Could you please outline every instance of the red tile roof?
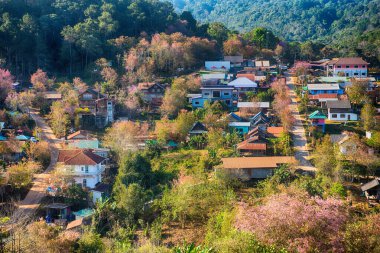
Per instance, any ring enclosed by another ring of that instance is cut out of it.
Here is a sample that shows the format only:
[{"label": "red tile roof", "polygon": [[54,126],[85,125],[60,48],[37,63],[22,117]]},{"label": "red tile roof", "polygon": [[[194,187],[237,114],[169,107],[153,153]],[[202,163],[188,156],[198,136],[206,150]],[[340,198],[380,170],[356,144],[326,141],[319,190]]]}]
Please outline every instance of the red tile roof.
[{"label": "red tile roof", "polygon": [[331,64],[337,64],[346,65],[344,64],[351,65],[355,64],[362,65],[368,65],[370,64],[362,59],[363,58],[357,57],[346,57],[348,58],[342,58],[334,59],[328,63]]},{"label": "red tile roof", "polygon": [[252,81],[255,81],[255,76],[254,74],[246,73],[238,73],[236,77],[239,78],[241,77],[245,77]]},{"label": "red tile roof", "polygon": [[87,139],[87,137],[89,134],[87,131],[83,130],[78,130],[80,131],[77,131],[72,134],[68,136],[67,137],[68,140],[70,140],[78,136],[79,135],[87,136],[86,137],[85,139]]},{"label": "red tile roof", "polygon": [[316,95],[309,95],[309,99],[314,100],[323,99],[327,99],[338,98],[338,94],[320,94]]},{"label": "red tile roof", "polygon": [[58,162],[64,163],[66,165],[95,165],[100,164],[103,160],[104,162],[105,158],[95,154],[90,150],[88,149],[73,149],[71,150],[59,150]]}]

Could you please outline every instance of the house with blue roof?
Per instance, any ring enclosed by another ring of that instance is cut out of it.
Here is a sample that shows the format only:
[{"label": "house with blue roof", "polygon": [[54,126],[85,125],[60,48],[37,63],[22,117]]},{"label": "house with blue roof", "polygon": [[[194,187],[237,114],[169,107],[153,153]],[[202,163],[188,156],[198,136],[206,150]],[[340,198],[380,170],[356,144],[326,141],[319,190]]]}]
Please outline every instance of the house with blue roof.
[{"label": "house with blue roof", "polygon": [[323,83],[319,84],[309,84],[307,85],[307,89],[310,95],[329,94],[336,94],[341,95],[345,92],[344,91],[340,86],[338,83]]}]

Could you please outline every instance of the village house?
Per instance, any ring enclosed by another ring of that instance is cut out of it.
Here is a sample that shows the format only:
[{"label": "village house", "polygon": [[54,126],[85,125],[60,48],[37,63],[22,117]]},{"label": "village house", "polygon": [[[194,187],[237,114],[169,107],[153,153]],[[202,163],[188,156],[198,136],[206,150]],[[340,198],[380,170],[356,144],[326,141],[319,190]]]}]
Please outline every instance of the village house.
[{"label": "village house", "polygon": [[338,146],[340,152],[344,155],[352,155],[356,154],[358,147],[357,143],[352,139],[352,133],[344,132],[341,134],[332,134],[330,135],[330,139],[333,144]]},{"label": "village house", "polygon": [[340,88],[339,84],[335,83],[326,83],[322,84],[309,84],[307,85],[307,89],[310,95],[329,94],[342,94],[344,93],[343,89]]},{"label": "village house", "polygon": [[255,92],[258,86],[257,83],[256,83],[245,77],[240,77],[228,83],[228,86],[233,87],[235,87],[239,94],[238,94],[240,98],[240,95],[244,94],[249,91]]},{"label": "village house", "polygon": [[326,105],[328,112],[328,120],[337,121],[357,121],[358,119],[358,115],[351,110],[351,105],[349,100],[339,100],[337,101],[328,101],[327,100]]},{"label": "village house", "polygon": [[232,131],[234,131],[238,132],[238,133],[243,135],[248,133],[250,128],[251,124],[250,122],[231,122],[227,124]]},{"label": "village house", "polygon": [[269,117],[265,115],[263,111],[261,111],[254,115],[255,116],[250,117],[249,121],[251,122],[251,127],[253,127],[257,126],[267,128],[265,127],[269,126],[270,122],[271,121]]},{"label": "village house", "polygon": [[192,107],[195,108],[203,108],[206,101],[213,102],[217,101],[221,101],[225,103],[228,107],[232,108],[236,106],[237,100],[237,92],[234,87],[229,86],[225,85],[213,85],[211,86],[205,86],[201,87],[201,94],[197,97],[193,97],[192,100]]},{"label": "village house", "polygon": [[380,201],[380,179],[378,178],[376,178],[371,181],[361,186],[361,189],[364,193],[367,199],[370,200]]},{"label": "village house", "polygon": [[143,100],[148,103],[153,107],[158,107],[162,104],[162,100],[164,96],[166,90],[169,85],[170,84],[162,84],[154,82],[146,82],[144,83],[139,83],[137,87],[138,90],[142,95]]},{"label": "village house", "polygon": [[114,122],[114,101],[106,96],[95,90],[89,88],[79,94],[79,107],[83,109],[88,109],[90,113],[85,112],[80,114],[82,124],[89,128],[95,126],[99,128],[104,128],[108,124]]},{"label": "village house", "polygon": [[44,95],[44,99],[50,102],[52,102],[62,100],[62,94],[56,91],[46,91],[42,94]]},{"label": "village house", "polygon": [[282,165],[287,164],[291,164],[295,163],[295,158],[291,156],[273,156],[269,157],[242,157],[222,158],[222,165],[215,170],[223,171],[242,180],[260,179],[264,179],[273,175],[275,170]]},{"label": "village house", "polygon": [[208,132],[208,131],[205,125],[202,123],[198,121],[194,123],[189,132],[189,135],[190,137],[198,135],[202,135]]},{"label": "village house", "polygon": [[321,112],[322,111],[317,110],[315,111],[309,115],[309,120],[311,121],[311,125],[313,126],[320,127],[322,128],[322,132],[325,132],[325,120],[327,119],[326,115]]},{"label": "village house", "polygon": [[368,63],[361,58],[359,57],[352,57],[350,58],[336,58],[329,61],[325,64],[326,66],[326,70],[327,76],[331,75],[335,77],[339,77],[343,76],[348,77],[367,77],[368,71],[368,67],[369,63]]},{"label": "village house", "polygon": [[236,56],[224,56],[224,61],[229,62],[230,62],[230,66],[234,68],[238,67],[242,67],[244,61],[243,56],[238,55]]},{"label": "village house", "polygon": [[92,189],[96,187],[96,185],[102,181],[102,175],[105,170],[105,164],[106,158],[105,158],[94,153],[89,149],[63,149],[59,151],[57,163],[57,168],[58,172],[74,180],[76,184],[78,184],[85,188],[89,188]]}]

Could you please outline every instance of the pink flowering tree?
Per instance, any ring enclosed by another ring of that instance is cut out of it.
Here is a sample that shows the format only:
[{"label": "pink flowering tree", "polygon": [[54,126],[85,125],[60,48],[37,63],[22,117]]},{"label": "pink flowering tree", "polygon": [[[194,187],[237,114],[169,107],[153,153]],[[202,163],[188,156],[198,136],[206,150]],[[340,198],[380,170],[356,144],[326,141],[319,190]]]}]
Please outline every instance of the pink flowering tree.
[{"label": "pink flowering tree", "polygon": [[241,203],[239,207],[240,211],[236,219],[235,225],[239,230],[252,233],[256,235],[258,239],[264,243],[271,244],[281,247],[287,248],[290,252],[314,252],[315,250],[319,252],[344,252],[343,235],[346,222],[348,218],[348,212],[342,201],[331,198],[325,200],[318,198],[311,198],[306,195],[279,194],[268,197],[262,205],[250,207],[245,203]]},{"label": "pink flowering tree", "polygon": [[7,98],[9,92],[11,91],[13,82],[14,82],[14,78],[8,70],[0,68],[0,103],[2,103],[3,104],[5,99]]},{"label": "pink flowering tree", "polygon": [[53,85],[54,81],[55,80],[49,79],[47,73],[40,69],[38,69],[31,77],[31,82],[36,90],[39,91],[44,91],[48,89]]}]

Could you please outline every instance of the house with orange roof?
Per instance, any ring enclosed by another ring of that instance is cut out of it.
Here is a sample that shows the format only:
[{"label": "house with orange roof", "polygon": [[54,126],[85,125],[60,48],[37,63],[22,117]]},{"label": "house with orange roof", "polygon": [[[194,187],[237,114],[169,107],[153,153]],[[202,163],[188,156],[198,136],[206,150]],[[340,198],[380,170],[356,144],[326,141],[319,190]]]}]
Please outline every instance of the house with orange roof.
[{"label": "house with orange roof", "polygon": [[105,170],[105,166],[106,158],[96,154],[90,149],[63,149],[59,151],[57,163],[57,168],[58,172],[74,180],[76,184],[79,184],[83,187],[92,189],[96,187],[96,185],[102,181],[102,174]]}]

